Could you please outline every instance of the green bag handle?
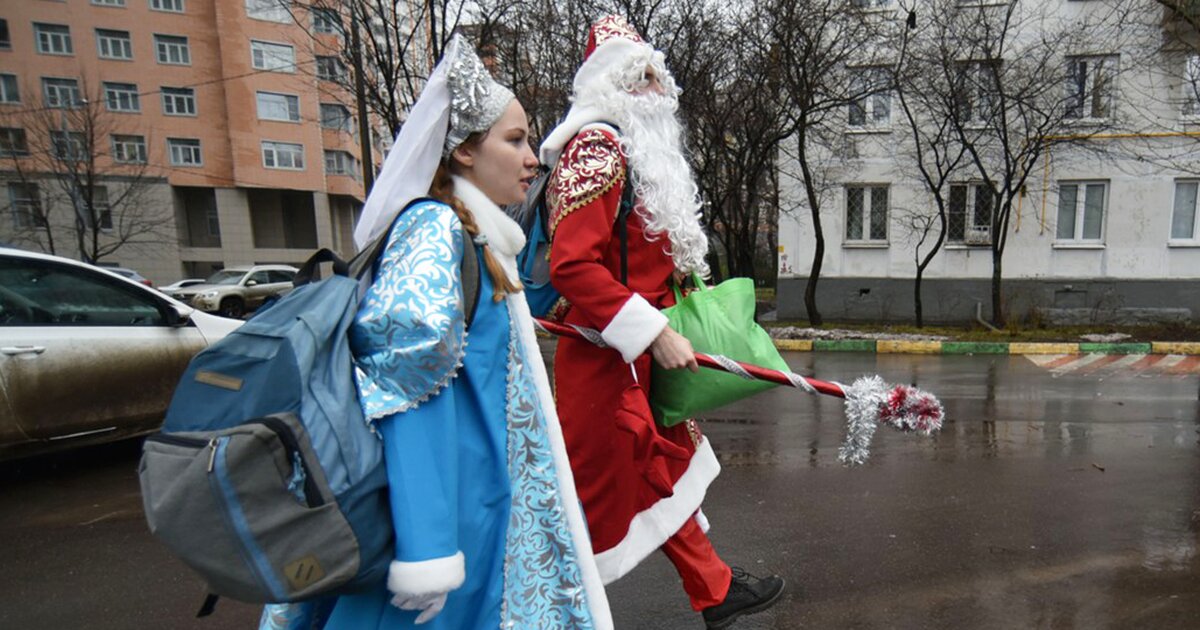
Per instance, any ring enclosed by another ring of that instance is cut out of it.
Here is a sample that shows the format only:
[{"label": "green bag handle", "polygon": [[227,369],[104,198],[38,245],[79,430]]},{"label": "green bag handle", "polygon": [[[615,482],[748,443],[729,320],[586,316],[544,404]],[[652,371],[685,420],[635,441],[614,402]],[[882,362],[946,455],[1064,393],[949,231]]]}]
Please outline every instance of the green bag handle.
[{"label": "green bag handle", "polygon": [[[692,277],[697,291],[708,291],[708,286],[704,283],[703,279],[697,272],[693,272]],[[672,281],[672,286],[676,300],[675,303],[679,304],[683,299],[682,293],[678,283]]]}]

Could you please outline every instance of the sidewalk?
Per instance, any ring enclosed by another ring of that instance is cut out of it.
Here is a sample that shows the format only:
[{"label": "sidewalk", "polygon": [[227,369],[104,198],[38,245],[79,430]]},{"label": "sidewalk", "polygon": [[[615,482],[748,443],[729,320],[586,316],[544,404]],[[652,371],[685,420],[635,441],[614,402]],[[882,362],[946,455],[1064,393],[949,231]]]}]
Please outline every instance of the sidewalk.
[{"label": "sidewalk", "polygon": [[774,339],[775,346],[780,350],[795,351],[856,352],[906,354],[997,354],[1023,355],[1044,354],[1064,355],[1079,354],[1157,354],[1200,355],[1200,342],[1138,342],[1116,343],[1060,342],[980,342],[925,340],[847,339]]}]

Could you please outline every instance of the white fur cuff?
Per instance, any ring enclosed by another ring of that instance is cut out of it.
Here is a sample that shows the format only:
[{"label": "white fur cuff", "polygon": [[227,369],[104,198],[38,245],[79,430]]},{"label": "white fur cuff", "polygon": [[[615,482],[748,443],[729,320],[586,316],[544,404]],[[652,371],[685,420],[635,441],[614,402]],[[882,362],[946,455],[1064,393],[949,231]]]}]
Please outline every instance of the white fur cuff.
[{"label": "white fur cuff", "polygon": [[418,596],[449,592],[461,586],[465,579],[465,560],[461,551],[451,556],[416,562],[408,562],[392,561],[390,565],[387,585],[390,592],[395,595],[410,596]]},{"label": "white fur cuff", "polygon": [[609,346],[618,350],[626,363],[631,363],[647,349],[667,325],[668,318],[647,302],[641,295],[633,293],[601,333],[602,338]]}]

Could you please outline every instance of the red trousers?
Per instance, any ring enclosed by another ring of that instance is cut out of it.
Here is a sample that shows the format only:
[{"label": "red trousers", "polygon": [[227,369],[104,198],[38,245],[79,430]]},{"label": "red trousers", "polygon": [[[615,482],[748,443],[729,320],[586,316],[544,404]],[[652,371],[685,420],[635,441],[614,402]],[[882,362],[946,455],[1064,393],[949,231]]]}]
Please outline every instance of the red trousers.
[{"label": "red trousers", "polygon": [[690,600],[692,608],[698,612],[718,604],[725,600],[731,581],[731,569],[718,557],[707,536],[697,523],[695,518],[689,518],[681,528],[660,547],[675,567],[683,582],[684,589]]}]

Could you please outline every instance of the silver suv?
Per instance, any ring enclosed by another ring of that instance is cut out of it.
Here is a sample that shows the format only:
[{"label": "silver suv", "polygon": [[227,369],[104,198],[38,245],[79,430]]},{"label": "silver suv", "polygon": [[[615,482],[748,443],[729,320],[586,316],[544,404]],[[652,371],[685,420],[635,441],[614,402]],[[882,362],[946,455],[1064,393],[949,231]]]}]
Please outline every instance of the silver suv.
[{"label": "silver suv", "polygon": [[258,265],[250,267],[234,267],[215,272],[202,284],[187,287],[175,293],[176,298],[206,312],[215,312],[225,317],[238,318],[262,305],[267,299],[288,293],[292,289],[294,277],[299,269],[285,265]]}]

